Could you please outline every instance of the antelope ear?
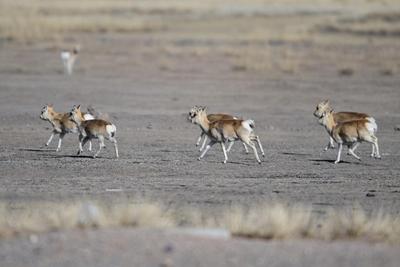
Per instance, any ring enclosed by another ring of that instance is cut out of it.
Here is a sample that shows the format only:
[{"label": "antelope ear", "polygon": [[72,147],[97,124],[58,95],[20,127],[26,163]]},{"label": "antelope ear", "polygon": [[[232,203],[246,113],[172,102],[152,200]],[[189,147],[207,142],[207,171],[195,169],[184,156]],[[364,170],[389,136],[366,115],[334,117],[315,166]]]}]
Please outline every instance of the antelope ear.
[{"label": "antelope ear", "polygon": [[329,100],[327,99],[322,102],[325,104],[329,104]]},{"label": "antelope ear", "polygon": [[203,111],[206,111],[207,109],[206,105],[205,107],[204,105],[202,108]]},{"label": "antelope ear", "polygon": [[79,110],[80,110],[80,106],[82,105],[79,105],[75,107]]},{"label": "antelope ear", "polygon": [[49,104],[47,104],[47,106],[52,108],[53,106],[53,104],[51,103]]}]

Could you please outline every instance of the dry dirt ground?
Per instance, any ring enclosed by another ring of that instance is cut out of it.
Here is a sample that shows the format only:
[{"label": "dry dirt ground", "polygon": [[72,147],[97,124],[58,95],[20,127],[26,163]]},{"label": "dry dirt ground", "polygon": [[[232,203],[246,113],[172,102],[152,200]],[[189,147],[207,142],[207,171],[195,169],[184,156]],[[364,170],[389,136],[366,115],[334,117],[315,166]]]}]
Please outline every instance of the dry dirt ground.
[{"label": "dry dirt ground", "polygon": [[[194,208],[215,214],[227,207],[236,206],[250,207],[272,201],[311,205],[315,214],[323,214],[327,209],[349,207],[357,204],[368,211],[383,209],[393,215],[400,215],[400,133],[393,130],[400,122],[400,77],[396,67],[388,71],[375,63],[390,59],[398,63],[399,40],[395,38],[379,42],[365,38],[352,43],[347,35],[339,42],[316,42],[308,40],[283,41],[278,39],[260,41],[251,44],[216,38],[189,38],[184,35],[171,38],[169,34],[140,33],[136,34],[118,34],[76,35],[70,43],[81,42],[82,50],[74,76],[63,76],[57,47],[45,42],[26,45],[4,42],[0,45],[0,200],[11,204],[23,201],[61,201],[71,199],[98,199],[114,202],[130,200],[158,202],[171,209]],[[135,264],[125,257],[115,264],[104,262],[101,256],[109,251],[94,244],[111,240],[110,247],[131,247],[122,242],[132,242],[132,253],[153,253],[140,242],[157,245],[158,253],[164,253],[152,233],[138,232],[130,231],[126,234],[107,232],[87,232],[89,243],[79,238],[82,233],[53,233],[44,236],[47,248],[37,248],[23,239],[0,242],[0,256],[11,266],[28,265],[33,258],[34,266],[159,266],[161,257]],[[207,248],[209,243],[217,249],[224,249],[225,258],[231,259],[240,250],[238,263],[222,265],[220,257],[208,265],[199,261],[218,251],[201,252],[194,257],[191,266],[243,266],[247,265],[262,266],[277,252],[293,250],[301,263],[295,266],[322,266],[323,257],[301,261],[302,256],[316,252],[326,255],[339,246],[341,255],[329,262],[334,266],[395,266],[399,259],[393,248],[379,245],[346,243],[321,245],[317,242],[296,243],[275,241],[270,243],[237,240],[226,247],[216,242],[195,243],[193,238],[184,239],[163,233],[159,239],[171,243],[186,251],[185,242],[195,251]],[[55,153],[57,137],[49,147],[43,147],[50,134],[50,124],[39,119],[40,110],[45,103],[53,103],[57,111],[67,111],[75,104],[92,105],[116,124],[120,158],[116,161],[110,142],[97,159],[92,159],[89,152],[77,157],[77,135],[66,135],[61,152]],[[199,153],[194,145],[200,131],[198,127],[187,122],[186,117],[192,105],[207,105],[209,112],[224,112],[255,120],[257,133],[261,138],[266,154],[261,165],[257,164],[252,154],[245,155],[241,144],[235,144],[227,164],[222,164],[223,155],[220,146],[214,146],[204,160],[197,161]],[[382,161],[369,158],[370,145],[362,144],[357,151],[362,158],[361,163],[344,153],[342,163],[334,166],[336,151],[322,152],[329,136],[312,115],[316,103],[325,98],[330,99],[335,110],[355,110],[373,115],[379,126],[378,135]],[[235,52],[244,49],[249,51],[269,49],[270,59],[278,61],[287,50],[291,54],[279,68],[252,67],[235,60]],[[76,260],[48,258],[42,255],[57,255],[52,246],[54,238],[64,255],[75,255],[76,249],[88,247],[87,263]],[[356,265],[348,258],[354,246],[360,259],[365,256],[375,259]],[[341,67],[351,69],[352,75],[340,75]],[[162,266],[185,266],[184,259],[171,258],[182,263]],[[285,255],[279,254],[282,261],[272,266],[285,266]],[[250,257],[264,254],[261,263]],[[118,252],[110,252],[113,259],[118,259]],[[339,259],[346,263],[337,264]]]}]

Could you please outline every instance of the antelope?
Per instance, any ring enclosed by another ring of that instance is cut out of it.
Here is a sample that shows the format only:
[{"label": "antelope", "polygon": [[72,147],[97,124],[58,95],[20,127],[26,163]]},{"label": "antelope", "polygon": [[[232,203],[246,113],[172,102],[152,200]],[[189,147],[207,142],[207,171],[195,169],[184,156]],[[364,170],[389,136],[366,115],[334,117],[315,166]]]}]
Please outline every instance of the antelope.
[{"label": "antelope", "polygon": [[[337,123],[341,123],[347,121],[353,120],[366,119],[375,122],[375,119],[367,114],[363,113],[351,112],[333,112],[332,110],[332,115],[335,122]],[[322,114],[327,111],[331,111],[332,109],[330,106],[329,100],[324,100],[317,105],[313,115],[318,118],[321,118]],[[324,148],[324,151],[327,151],[329,149],[333,149],[335,148],[334,144],[334,140],[330,135],[328,145]],[[374,157],[375,153],[374,151],[375,147],[373,144],[372,147],[371,157]]]},{"label": "antelope", "polygon": [[79,46],[75,46],[73,50],[71,51],[63,50],[61,53],[61,57],[64,68],[64,73],[68,75],[71,75],[73,71],[74,64],[78,56],[78,54],[80,50]]},{"label": "antelope", "polygon": [[79,133],[79,149],[77,154],[80,155],[83,151],[83,147],[86,143],[86,142],[96,138],[99,139],[99,148],[97,152],[93,156],[95,159],[99,154],[102,148],[105,147],[104,140],[105,138],[110,141],[114,144],[115,153],[117,158],[119,157],[117,143],[115,136],[116,132],[116,126],[108,121],[97,119],[85,121],[79,105],[73,107],[70,113],[70,119],[76,123]]},{"label": "antelope", "polygon": [[[225,114],[219,113],[221,114],[207,114],[207,117],[210,122],[212,122],[220,120],[228,120],[233,119],[237,120],[238,118],[231,115]],[[201,133],[198,139],[197,138],[196,146],[199,146],[202,138],[204,137],[204,139],[202,145],[199,150],[201,152],[204,148],[208,139],[206,134],[200,126],[201,130]],[[265,154],[263,148],[259,139],[259,136],[255,136],[259,145],[263,157],[265,157]],[[198,106],[194,106],[190,111],[189,114],[195,114],[193,113],[200,109],[202,108]],[[243,146],[247,155],[249,153],[248,149],[245,143],[243,142],[242,141]],[[231,149],[234,143],[235,142],[231,142],[228,147],[226,151],[230,152]],[[189,121],[190,119],[190,115],[189,116]]]},{"label": "antelope", "polygon": [[224,159],[223,163],[226,163],[228,159],[227,155],[227,151],[225,147],[225,142],[228,141],[231,145],[234,141],[239,140],[243,142],[252,148],[256,158],[257,162],[261,164],[261,160],[259,158],[256,147],[253,140],[257,141],[261,149],[261,145],[258,138],[254,134],[254,120],[231,119],[221,120],[211,122],[207,117],[206,111],[206,107],[198,107],[191,110],[188,118],[192,123],[197,124],[201,127],[203,131],[210,139],[210,141],[198,159],[201,160],[212,146],[217,143],[220,143],[224,154]]},{"label": "antelope", "polygon": [[323,125],[326,129],[329,134],[339,146],[337,157],[336,161],[334,163],[336,164],[340,162],[342,149],[343,145],[347,145],[348,147],[349,154],[356,158],[356,159],[361,160],[361,158],[356,155],[354,151],[361,141],[365,141],[371,143],[375,148],[373,152],[373,157],[380,159],[381,157],[379,153],[378,140],[375,134],[377,127],[375,120],[370,118],[353,120],[341,122],[339,123],[335,121],[334,116],[334,112],[331,110],[325,110],[319,118],[319,123]]},{"label": "antelope", "polygon": [[[59,136],[58,146],[57,147],[56,152],[60,151],[62,143],[64,136],[68,133],[77,133],[77,127],[76,123],[69,119],[69,113],[59,113],[55,111],[53,105],[46,104],[42,109],[40,117],[42,120],[49,121],[53,128],[52,133],[50,137],[44,146],[49,146],[54,136],[58,134]],[[83,113],[84,120],[91,120],[95,118],[89,113]],[[91,141],[89,144],[89,149],[91,152],[92,146]]]}]

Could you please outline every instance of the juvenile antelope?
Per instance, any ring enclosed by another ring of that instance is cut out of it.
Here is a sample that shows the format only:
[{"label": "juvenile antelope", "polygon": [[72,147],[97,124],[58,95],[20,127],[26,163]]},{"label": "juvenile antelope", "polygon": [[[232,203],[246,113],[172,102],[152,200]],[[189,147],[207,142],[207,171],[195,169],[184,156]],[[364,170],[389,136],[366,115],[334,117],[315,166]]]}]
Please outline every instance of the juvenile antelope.
[{"label": "juvenile antelope", "polygon": [[319,119],[319,123],[323,125],[326,129],[330,136],[338,143],[339,147],[337,158],[335,164],[339,163],[341,158],[341,154],[343,145],[347,145],[349,153],[357,159],[361,161],[360,157],[355,154],[354,151],[361,141],[365,141],[371,143],[375,148],[373,155],[376,158],[381,158],[379,153],[378,140],[375,134],[377,127],[375,120],[368,119],[361,119],[346,121],[338,123],[334,120],[333,111],[331,110],[322,113]]},{"label": "juvenile antelope", "polygon": [[73,71],[74,64],[78,56],[79,50],[80,50],[79,46],[75,46],[73,50],[71,51],[63,50],[61,53],[61,57],[64,68],[64,73],[68,75],[70,75],[74,72]]},{"label": "juvenile antelope", "polygon": [[191,122],[197,124],[201,127],[203,131],[210,139],[210,141],[198,159],[201,160],[212,146],[217,143],[220,143],[224,154],[224,159],[223,163],[226,163],[228,159],[227,155],[227,151],[225,147],[225,141],[230,142],[231,145],[235,140],[240,140],[253,149],[257,162],[261,164],[257,151],[256,147],[253,140],[257,141],[261,148],[261,144],[254,134],[254,120],[229,119],[210,122],[207,116],[205,107],[199,107],[189,112],[189,118]]},{"label": "juvenile antelope", "polygon": [[[367,114],[363,113],[351,112],[333,112],[331,107],[330,106],[329,100],[324,100],[317,105],[313,115],[318,118],[321,118],[323,113],[325,112],[332,111],[332,115],[335,122],[337,123],[341,123],[347,121],[353,120],[366,119],[375,122],[375,119]],[[326,151],[329,149],[331,149],[335,148],[334,144],[334,140],[330,135],[328,145],[323,149]],[[374,157],[375,153],[374,151],[375,147],[373,144],[372,147],[371,157]]]},{"label": "juvenile antelope", "polygon": [[[58,134],[59,138],[58,145],[56,150],[57,152],[61,149],[62,141],[66,133],[77,133],[77,127],[76,123],[69,118],[69,113],[59,113],[54,110],[53,105],[45,105],[42,109],[40,117],[43,120],[49,121],[53,128],[52,133],[45,145],[49,146],[54,136]],[[83,114],[85,120],[90,120],[94,118],[90,113]],[[92,143],[91,145],[91,141],[89,145],[89,149],[91,152]]]},{"label": "juvenile antelope", "polygon": [[114,145],[116,157],[117,159],[119,157],[117,143],[115,136],[116,132],[116,126],[113,124],[104,120],[97,119],[85,121],[82,113],[80,109],[80,105],[73,107],[70,113],[70,118],[77,124],[79,133],[79,150],[77,154],[80,155],[83,151],[83,147],[86,143],[88,141],[95,138],[99,139],[99,150],[94,154],[93,158],[96,158],[99,154],[102,148],[105,147],[104,140],[105,138],[112,142]]}]

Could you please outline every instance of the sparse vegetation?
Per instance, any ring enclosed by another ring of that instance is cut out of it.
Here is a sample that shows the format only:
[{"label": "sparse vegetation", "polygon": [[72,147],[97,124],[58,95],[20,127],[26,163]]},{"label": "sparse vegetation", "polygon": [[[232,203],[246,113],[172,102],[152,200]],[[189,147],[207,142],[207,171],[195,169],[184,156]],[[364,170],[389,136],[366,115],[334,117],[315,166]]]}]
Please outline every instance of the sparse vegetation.
[{"label": "sparse vegetation", "polygon": [[51,203],[19,204],[12,207],[4,203],[0,205],[0,237],[4,238],[19,235],[77,228],[130,227],[153,227],[158,228],[188,226],[193,227],[216,227],[228,229],[233,236],[239,236],[251,238],[272,239],[314,238],[326,240],[347,239],[359,239],[377,242],[400,243],[400,218],[387,215],[381,211],[368,215],[360,208],[354,208],[350,210],[333,210],[324,216],[317,216],[313,214],[310,208],[298,206],[290,206],[282,204],[271,204],[260,207],[255,207],[248,210],[241,208],[234,208],[229,210],[217,217],[204,214],[199,211],[173,211],[165,209],[159,205],[150,203],[134,204],[129,203],[110,205],[88,201],[80,203],[61,203],[57,204]]}]

